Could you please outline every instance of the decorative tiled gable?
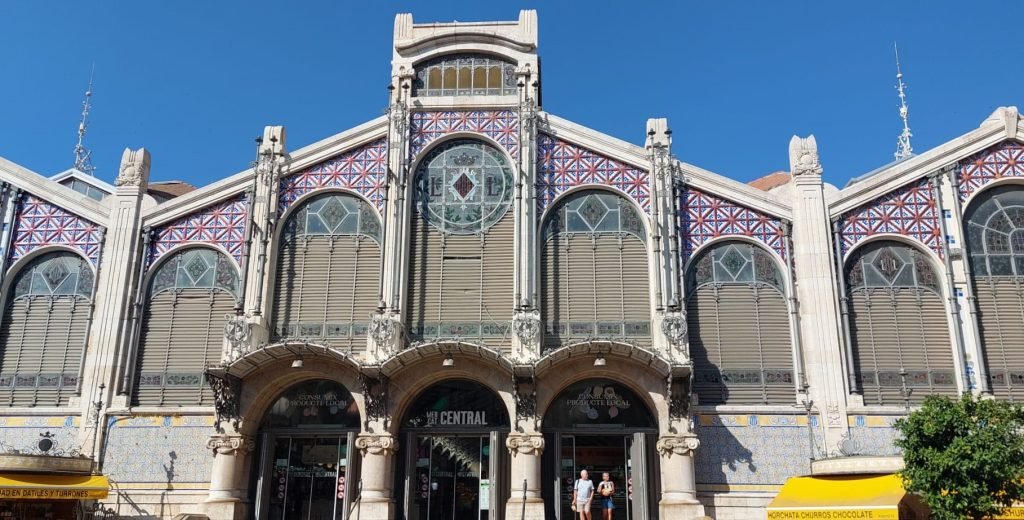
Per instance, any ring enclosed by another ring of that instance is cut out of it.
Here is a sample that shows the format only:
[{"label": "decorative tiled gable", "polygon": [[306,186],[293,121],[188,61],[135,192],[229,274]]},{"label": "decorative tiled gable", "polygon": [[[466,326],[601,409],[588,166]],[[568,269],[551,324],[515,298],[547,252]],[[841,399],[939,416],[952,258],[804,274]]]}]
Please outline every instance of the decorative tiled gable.
[{"label": "decorative tiled gable", "polygon": [[321,188],[344,188],[352,190],[366,197],[378,210],[382,212],[385,197],[384,188],[386,183],[388,146],[386,139],[382,138],[363,146],[349,151],[281,179],[279,187],[279,211],[282,213],[302,195]]},{"label": "decorative tiled gable", "polygon": [[903,187],[863,205],[842,215],[840,231],[842,236],[841,242],[844,255],[860,242],[871,237],[885,232],[913,238],[942,257],[941,230],[937,208],[928,179],[921,179],[911,184]]},{"label": "decorative tiled gable", "polygon": [[780,219],[741,206],[713,195],[689,187],[682,193],[680,224],[684,239],[684,249],[682,253],[684,262],[703,244],[713,239],[725,236],[741,236],[753,238],[779,254],[782,258],[786,258],[784,230]]},{"label": "decorative tiled gable", "polygon": [[546,134],[540,133],[537,139],[537,202],[539,211],[543,211],[560,194],[574,187],[585,185],[601,185],[615,187],[626,193],[646,212],[650,212],[649,173],[644,170],[599,154],[593,151]]},{"label": "decorative tiled gable", "polygon": [[410,154],[414,157],[431,143],[441,137],[458,132],[471,132],[486,135],[504,147],[511,157],[519,159],[519,117],[513,110],[485,110],[483,111],[437,111],[413,112],[410,117]]},{"label": "decorative tiled gable", "polygon": [[1024,177],[1024,144],[1014,141],[1005,141],[961,161],[958,166],[958,188],[961,201],[965,201],[973,194],[990,182],[1001,178],[1012,177]]},{"label": "decorative tiled gable", "polygon": [[20,199],[15,218],[9,265],[39,248],[51,245],[64,245],[79,251],[95,266],[99,259],[102,243],[103,228],[95,223],[88,221],[31,194],[25,192]]},{"label": "decorative tiled gable", "polygon": [[149,253],[148,263],[150,267],[165,254],[175,247],[187,244],[204,243],[220,246],[240,264],[244,247],[246,222],[249,207],[244,193],[232,198],[178,219],[154,230]]}]

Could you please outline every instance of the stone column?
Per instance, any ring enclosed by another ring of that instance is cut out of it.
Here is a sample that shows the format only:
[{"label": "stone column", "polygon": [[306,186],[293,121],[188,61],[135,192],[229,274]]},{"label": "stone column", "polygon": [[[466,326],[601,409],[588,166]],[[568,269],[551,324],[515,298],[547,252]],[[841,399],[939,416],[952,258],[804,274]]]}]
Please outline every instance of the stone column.
[{"label": "stone column", "polygon": [[362,457],[361,476],[361,491],[357,485],[350,488],[349,493],[359,493],[354,506],[362,518],[380,520],[392,519],[394,514],[394,502],[391,495],[391,487],[392,467],[398,447],[397,441],[389,434],[383,434],[361,433],[356,439],[355,444]]},{"label": "stone column", "polygon": [[[112,406],[127,406],[126,395],[117,395],[119,375],[125,370],[124,360],[130,359],[132,314],[132,305],[137,284],[141,283],[139,266],[145,261],[146,252],[142,251],[141,210],[150,171],[150,153],[143,148],[136,150],[124,149],[114,192],[110,197],[111,208],[99,265],[95,305],[82,378],[80,406],[82,417],[90,418],[82,422],[79,438],[83,452],[95,457],[103,443],[106,408]],[[98,410],[93,403],[102,403]]]},{"label": "stone column", "polygon": [[526,480],[525,520],[544,520],[544,503],[541,497],[541,457],[545,443],[542,435],[534,432],[528,433],[519,433],[513,432],[506,438],[506,444],[511,456],[511,494],[507,503],[505,519],[521,518],[524,511],[524,502],[522,490],[522,482]]},{"label": "stone column", "polygon": [[700,442],[694,434],[684,434],[680,435],[661,435],[656,444],[656,450],[660,456],[662,493],[659,507],[661,518],[689,519],[704,516],[704,507],[696,498],[694,458],[695,452]]},{"label": "stone column", "polygon": [[206,447],[211,450],[215,456],[208,497],[205,501],[205,511],[211,518],[228,519],[244,518],[247,512],[242,501],[241,491],[248,455],[255,447],[255,442],[251,437],[239,434],[211,435]]},{"label": "stone column", "polygon": [[834,253],[828,208],[824,199],[822,171],[814,135],[805,138],[793,137],[789,146],[792,180],[793,229],[792,233],[800,329],[805,361],[805,372],[809,385],[809,397],[824,419],[825,429],[825,453],[834,452],[848,429],[846,415],[848,389],[844,375],[843,344],[840,335],[839,292],[837,286],[837,260]]}]

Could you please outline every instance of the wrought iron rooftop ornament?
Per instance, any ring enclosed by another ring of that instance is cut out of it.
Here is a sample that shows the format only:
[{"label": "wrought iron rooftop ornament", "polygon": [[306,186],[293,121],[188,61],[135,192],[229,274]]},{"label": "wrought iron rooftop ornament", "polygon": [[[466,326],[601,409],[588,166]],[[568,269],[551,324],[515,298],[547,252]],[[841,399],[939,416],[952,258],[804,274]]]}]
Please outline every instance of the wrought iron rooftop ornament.
[{"label": "wrought iron rooftop ornament", "polygon": [[905,92],[906,86],[903,81],[903,76],[900,65],[899,59],[898,48],[894,41],[894,50],[896,59],[897,73],[897,83],[896,87],[900,101],[899,113],[903,126],[901,133],[898,138],[898,142],[897,149],[894,155],[897,160],[903,160],[913,155],[910,141],[912,134],[909,125],[909,108],[906,100],[906,96]]},{"label": "wrought iron rooftop ornament", "polygon": [[82,172],[90,175],[94,175],[95,168],[91,163],[91,151],[85,148],[84,143],[84,139],[88,124],[88,117],[91,106],[91,101],[94,71],[96,66],[93,64],[88,87],[85,93],[82,105],[83,107],[77,133],[78,137],[76,145],[74,149],[75,159],[74,168]]}]

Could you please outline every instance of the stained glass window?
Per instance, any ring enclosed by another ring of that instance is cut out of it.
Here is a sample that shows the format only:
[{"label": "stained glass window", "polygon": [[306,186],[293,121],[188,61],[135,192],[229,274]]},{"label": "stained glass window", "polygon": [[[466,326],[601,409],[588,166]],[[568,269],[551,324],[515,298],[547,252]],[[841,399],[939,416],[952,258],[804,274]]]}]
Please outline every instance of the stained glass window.
[{"label": "stained glass window", "polygon": [[61,296],[77,296],[90,299],[93,291],[94,279],[93,271],[84,259],[72,253],[60,252],[55,252],[42,255],[33,260],[29,265],[19,271],[14,283],[14,298],[41,296],[52,297]]},{"label": "stained glass window", "polygon": [[640,215],[632,204],[621,196],[602,190],[580,191],[568,197],[552,210],[544,225],[543,236],[545,241],[558,234],[630,234],[645,242],[646,235]]},{"label": "stained glass window", "polygon": [[847,282],[850,290],[873,288],[924,288],[940,294],[939,278],[925,254],[910,247],[890,242],[880,242],[863,247],[856,251],[848,263]]},{"label": "stained glass window", "polygon": [[784,293],[782,275],[774,258],[757,246],[743,242],[724,242],[704,252],[694,262],[688,273],[688,283],[690,290],[712,283],[725,284],[763,284],[776,288],[780,293]]},{"label": "stained glass window", "polygon": [[1024,191],[1017,187],[1006,187],[993,190],[987,198],[973,207],[966,219],[968,247],[974,275],[984,277],[1011,277],[1024,278]]},{"label": "stained glass window", "polygon": [[420,213],[429,223],[443,232],[453,234],[471,234],[483,232],[501,219],[507,212],[511,202],[514,186],[512,169],[503,153],[491,146],[479,141],[467,139],[461,139],[448,142],[430,151],[421,162],[417,171],[415,202]]},{"label": "stained glass window", "polygon": [[314,198],[293,213],[286,222],[284,232],[284,240],[290,240],[299,236],[318,235],[323,236],[356,235],[366,236],[380,243],[381,226],[375,211],[363,200],[353,196],[341,193],[328,193]]},{"label": "stained glass window", "polygon": [[201,288],[218,288],[226,291],[237,297],[239,289],[239,279],[237,270],[227,256],[214,250],[205,248],[191,248],[179,252],[161,264],[154,275],[150,291],[151,298],[163,290]]},{"label": "stained glass window", "polygon": [[516,94],[515,63],[482,54],[454,54],[440,57],[415,65],[414,95],[422,96],[505,95]]}]

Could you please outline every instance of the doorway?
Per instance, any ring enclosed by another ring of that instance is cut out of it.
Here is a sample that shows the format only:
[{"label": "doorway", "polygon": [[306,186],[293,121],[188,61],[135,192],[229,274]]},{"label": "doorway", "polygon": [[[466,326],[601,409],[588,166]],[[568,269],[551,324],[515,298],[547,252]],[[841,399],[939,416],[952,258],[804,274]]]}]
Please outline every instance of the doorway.
[{"label": "doorway", "polygon": [[354,450],[354,441],[360,425],[360,416],[351,395],[342,384],[328,380],[312,380],[295,385],[282,393],[267,412],[261,424],[257,447],[258,458],[253,470],[250,489],[254,491],[254,517],[258,520],[346,520],[351,505],[359,493],[358,456]]},{"label": "doorway", "polygon": [[[650,491],[657,489],[655,476],[649,467],[647,456],[647,435],[642,433],[632,434],[589,435],[563,434],[558,436],[555,450],[559,455],[559,483],[557,507],[558,518],[569,520],[576,518],[571,508],[574,485],[581,470],[587,470],[595,488],[602,479],[604,472],[608,472],[615,491],[613,495],[614,519],[641,520],[650,518]],[[602,518],[603,507],[596,495],[592,505],[593,518]]]},{"label": "doorway", "polygon": [[415,447],[416,453],[415,486],[414,499],[416,516],[412,517],[417,520],[492,520],[491,503],[490,441],[489,436],[443,436],[421,435],[416,437]]}]

